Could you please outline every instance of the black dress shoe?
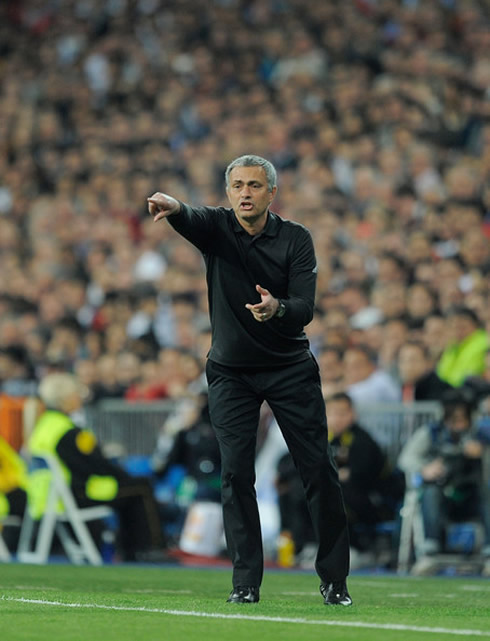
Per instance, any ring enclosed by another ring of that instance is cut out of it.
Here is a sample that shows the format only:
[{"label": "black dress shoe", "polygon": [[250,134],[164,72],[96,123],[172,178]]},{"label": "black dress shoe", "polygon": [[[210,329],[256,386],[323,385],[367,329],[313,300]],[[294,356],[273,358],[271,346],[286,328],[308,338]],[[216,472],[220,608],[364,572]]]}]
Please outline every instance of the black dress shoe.
[{"label": "black dress shoe", "polygon": [[320,591],[324,599],[324,605],[339,605],[348,606],[352,605],[352,600],[348,592],[346,582],[344,581],[340,581],[320,585]]},{"label": "black dress shoe", "polygon": [[259,602],[259,588],[255,587],[245,586],[247,587],[240,586],[233,589],[227,601],[229,603],[255,603]]}]

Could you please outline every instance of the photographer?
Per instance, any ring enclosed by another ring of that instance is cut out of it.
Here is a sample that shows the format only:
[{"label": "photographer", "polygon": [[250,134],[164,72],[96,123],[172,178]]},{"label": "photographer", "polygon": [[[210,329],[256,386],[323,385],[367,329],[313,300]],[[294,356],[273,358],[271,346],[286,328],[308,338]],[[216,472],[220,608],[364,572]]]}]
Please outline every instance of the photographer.
[{"label": "photographer", "polygon": [[400,455],[399,466],[406,474],[408,483],[416,487],[420,487],[422,516],[424,531],[424,541],[421,549],[416,551],[418,559],[412,572],[427,574],[435,572],[437,565],[434,561],[434,555],[444,551],[446,527],[449,520],[460,521],[482,517],[483,497],[482,459],[483,445],[473,425],[474,400],[456,389],[444,394],[442,401],[443,409],[442,419],[438,422],[419,428],[406,444]]}]

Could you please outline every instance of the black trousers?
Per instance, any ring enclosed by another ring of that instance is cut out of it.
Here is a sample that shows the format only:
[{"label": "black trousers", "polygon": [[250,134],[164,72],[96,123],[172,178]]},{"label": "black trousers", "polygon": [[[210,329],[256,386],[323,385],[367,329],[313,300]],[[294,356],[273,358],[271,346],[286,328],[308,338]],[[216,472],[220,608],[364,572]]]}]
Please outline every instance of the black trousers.
[{"label": "black trousers", "polygon": [[260,586],[263,575],[263,553],[261,531],[255,489],[255,465],[256,443],[260,406],[266,400],[275,416],[301,477],[315,533],[319,546],[315,569],[323,582],[344,580],[349,571],[349,539],[344,505],[336,467],[328,444],[326,415],[318,368],[312,357],[302,362],[280,368],[260,369],[242,369],[226,367],[208,360],[206,369],[211,420],[219,442],[222,468],[222,497],[224,524],[228,550],[233,564],[233,586]]},{"label": "black trousers", "polygon": [[[162,530],[158,509],[149,480],[141,477],[128,477],[127,479],[119,478],[118,483],[119,487],[118,492],[114,499],[103,503],[112,507],[117,512],[119,519],[119,537],[124,561],[136,561],[138,553],[153,550],[163,550],[166,544]],[[101,501],[93,501],[86,496],[84,489],[74,487],[74,493],[79,506],[100,505]],[[91,530],[97,541],[100,539],[103,527],[101,522],[93,521],[91,525]]]}]

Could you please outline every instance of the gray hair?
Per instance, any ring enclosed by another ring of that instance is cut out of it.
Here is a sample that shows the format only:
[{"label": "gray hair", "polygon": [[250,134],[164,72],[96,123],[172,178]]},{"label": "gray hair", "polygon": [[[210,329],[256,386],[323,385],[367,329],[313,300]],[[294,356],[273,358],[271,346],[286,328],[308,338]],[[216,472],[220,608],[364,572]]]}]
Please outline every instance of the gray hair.
[{"label": "gray hair", "polygon": [[74,394],[79,395],[82,401],[87,398],[89,389],[84,385],[72,374],[61,372],[55,372],[45,376],[40,383],[38,390],[38,394],[44,404],[52,409],[62,410],[67,399],[71,398]]},{"label": "gray hair", "polygon": [[237,158],[230,163],[226,169],[225,174],[226,187],[229,188],[229,176],[232,169],[236,167],[249,167],[258,166],[263,168],[266,174],[268,189],[270,193],[273,188],[277,186],[277,173],[273,164],[269,161],[257,155],[244,155]]}]

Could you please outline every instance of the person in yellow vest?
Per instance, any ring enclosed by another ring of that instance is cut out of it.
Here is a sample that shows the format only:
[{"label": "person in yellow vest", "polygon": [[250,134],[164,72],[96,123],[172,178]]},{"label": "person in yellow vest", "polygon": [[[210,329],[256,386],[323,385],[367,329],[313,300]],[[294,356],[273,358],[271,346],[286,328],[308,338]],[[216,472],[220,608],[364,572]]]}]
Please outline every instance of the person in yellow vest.
[{"label": "person in yellow vest", "polygon": [[[57,457],[79,505],[84,506],[104,503],[115,509],[119,518],[118,542],[122,559],[126,561],[166,561],[166,546],[157,506],[150,483],[146,478],[130,476],[126,471],[105,457],[93,433],[76,425],[72,417],[80,410],[88,391],[74,375],[59,372],[46,375],[40,382],[38,393],[46,409],[38,418],[28,442],[29,453],[33,457],[49,454]],[[100,537],[102,528],[93,534]]]},{"label": "person in yellow vest", "polygon": [[485,371],[485,356],[490,347],[490,337],[488,332],[483,329],[482,324],[477,314],[470,308],[459,306],[450,310],[447,315],[448,323],[449,341],[442,354],[437,364],[437,376],[454,387],[460,387],[468,377],[480,377]]},{"label": "person in yellow vest", "polygon": [[21,457],[9,444],[5,439],[0,436],[0,518],[9,515],[15,515],[22,516],[26,505],[27,467],[25,462]]},{"label": "person in yellow vest", "polygon": [[[26,493],[27,481],[27,467],[24,460],[20,456],[9,444],[5,439],[0,436],[0,523],[3,517],[10,516],[23,516],[26,505],[27,497]],[[3,535],[8,547],[14,550],[16,547],[20,530],[16,528],[5,527]]]}]

